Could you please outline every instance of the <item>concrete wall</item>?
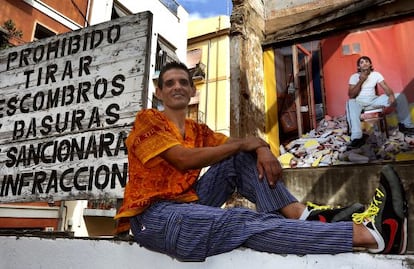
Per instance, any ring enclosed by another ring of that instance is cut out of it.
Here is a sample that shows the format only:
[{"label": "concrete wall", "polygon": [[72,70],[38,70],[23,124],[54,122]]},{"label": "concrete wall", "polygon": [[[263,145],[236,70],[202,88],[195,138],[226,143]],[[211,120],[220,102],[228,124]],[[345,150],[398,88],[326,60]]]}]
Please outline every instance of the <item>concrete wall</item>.
[{"label": "concrete wall", "polygon": [[95,268],[104,269],[121,268],[125,269],[130,268],[172,269],[177,268],[229,269],[230,268],[247,269],[258,268],[264,269],[305,268],[309,269],[316,268],[362,269],[393,269],[414,268],[414,255],[399,256],[395,255],[373,255],[365,253],[348,253],[336,255],[306,255],[302,256],[290,255],[279,255],[253,251],[249,249],[240,248],[231,252],[207,258],[206,262],[180,262],[165,255],[156,253],[143,248],[134,243],[124,241],[102,240],[94,240],[30,237],[0,236],[0,268],[13,269],[40,268],[44,269],[67,268]]},{"label": "concrete wall", "polygon": [[146,11],[151,11],[154,15],[153,20],[153,31],[155,35],[160,35],[177,48],[176,53],[180,61],[185,62],[186,58],[187,38],[187,28],[189,17],[188,12],[181,6],[179,6],[176,15],[171,13],[164,4],[157,0],[155,1],[147,1],[125,0],[118,1],[121,3],[132,12],[135,13]]},{"label": "concrete wall", "polygon": [[[384,164],[376,164],[346,165],[327,167],[285,169],[284,173],[285,183],[289,190],[302,202],[310,201],[314,203],[336,205],[347,205],[357,202],[367,205],[369,204],[377,186],[379,181],[379,172]],[[414,161],[393,163],[393,165],[403,182],[406,193],[406,198],[408,202],[409,213],[408,220],[408,250],[414,251],[414,230],[409,228],[414,227],[414,215],[410,214],[414,205],[414,196],[410,194],[414,193]]]},{"label": "concrete wall", "polygon": [[262,135],[265,131],[265,111],[263,85],[263,53],[261,43],[264,37],[264,6],[262,1],[254,0],[242,0],[238,1],[233,1],[233,10],[230,21],[231,21],[230,40],[231,45],[230,50],[230,57],[231,61],[230,66],[231,77],[230,132],[232,136],[241,137],[254,134]]},{"label": "concrete wall", "polygon": [[[180,262],[165,255],[152,252],[131,241],[124,241],[108,239],[61,238],[53,234],[44,233],[43,236],[28,236],[5,234],[0,235],[0,269],[10,269],[37,268],[47,269],[62,268],[150,268],[154,269],[175,268],[212,268],[217,269],[242,268],[281,268],[301,268],[376,269],[387,269],[414,268],[413,244],[414,240],[412,230],[409,236],[409,253],[405,255],[373,255],[363,252],[348,253],[335,255],[280,255],[258,252],[248,249],[240,248],[231,252],[211,257],[202,263]],[[382,164],[369,165],[356,165],[315,168],[308,168],[288,169],[284,171],[286,185],[299,200],[334,205],[356,202],[368,204],[378,183],[378,173]],[[414,192],[414,184],[413,173],[414,161],[395,164],[395,168],[403,181],[407,194]],[[413,195],[408,195],[409,207],[414,207],[414,199]],[[409,227],[413,227],[413,216],[409,217]]]}]

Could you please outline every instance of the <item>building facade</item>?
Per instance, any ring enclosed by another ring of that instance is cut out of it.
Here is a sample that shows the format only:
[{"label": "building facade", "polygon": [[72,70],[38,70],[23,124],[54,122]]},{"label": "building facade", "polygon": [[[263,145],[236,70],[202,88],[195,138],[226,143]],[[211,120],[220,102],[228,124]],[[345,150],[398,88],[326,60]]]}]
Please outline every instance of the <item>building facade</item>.
[{"label": "building facade", "polygon": [[188,40],[187,65],[193,73],[193,79],[197,88],[197,95],[191,103],[190,112],[190,116],[194,119],[207,124],[211,128],[216,131],[229,135],[230,131],[229,127],[230,117],[229,107],[230,101],[230,63],[229,50],[230,46],[229,41],[230,21],[228,16],[220,16],[216,17],[190,21],[188,27]]}]

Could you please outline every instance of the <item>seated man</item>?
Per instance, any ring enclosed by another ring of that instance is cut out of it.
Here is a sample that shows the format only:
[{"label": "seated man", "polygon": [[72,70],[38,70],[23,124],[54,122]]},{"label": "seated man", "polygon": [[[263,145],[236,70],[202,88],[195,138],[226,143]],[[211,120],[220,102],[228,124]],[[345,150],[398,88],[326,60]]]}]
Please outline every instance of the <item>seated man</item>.
[{"label": "seated man", "polygon": [[[189,101],[196,91],[189,72],[184,64],[173,62],[164,66],[160,73],[156,94],[163,103],[164,112],[146,108],[137,114],[134,125],[126,141],[129,165],[129,180],[125,189],[123,204],[115,218],[119,220],[118,232],[132,230],[135,240],[146,248],[163,253],[184,261],[204,261],[206,257],[230,251],[242,246],[265,252],[287,254],[332,254],[352,251],[354,246],[369,248],[374,252],[403,254],[406,249],[406,217],[407,211],[403,187],[398,176],[390,166],[385,166],[381,174],[380,185],[370,206],[364,213],[359,205],[336,209],[316,210],[299,203],[285,187],[282,181],[282,169],[277,159],[271,152],[266,142],[257,137],[231,138],[211,130],[207,126],[186,118]],[[256,205],[256,210],[245,208],[221,208],[235,190]],[[388,227],[390,221],[398,225],[395,234],[390,234]],[[207,166],[211,167],[199,178],[200,169]]]},{"label": "seated man", "polygon": [[[395,104],[399,123],[399,130],[405,134],[414,135],[414,125],[411,120],[411,117],[406,97],[403,93],[399,94],[395,94],[385,81],[383,76],[378,72],[374,71],[371,59],[366,56],[362,56],[357,61],[357,73],[352,74],[349,80],[349,87],[348,94],[350,99],[347,101],[346,108],[347,119],[351,133],[351,142],[349,147],[354,148],[360,147],[365,143],[361,128],[360,115],[363,109],[369,107],[390,106]],[[376,93],[376,87],[378,83],[384,90],[385,94],[378,96]]]}]

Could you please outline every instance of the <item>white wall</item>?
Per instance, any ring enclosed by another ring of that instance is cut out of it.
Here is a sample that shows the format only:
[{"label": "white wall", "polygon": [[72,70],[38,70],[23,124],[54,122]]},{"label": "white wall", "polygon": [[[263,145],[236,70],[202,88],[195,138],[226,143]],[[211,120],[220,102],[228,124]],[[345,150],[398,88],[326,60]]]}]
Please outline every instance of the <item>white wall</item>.
[{"label": "white wall", "polygon": [[33,268],[52,269],[59,268],[64,269],[71,268],[106,269],[121,268],[125,269],[130,268],[172,269],[181,268],[188,269],[193,268],[212,269],[250,269],[254,268],[269,269],[298,269],[302,268],[311,269],[315,268],[338,269],[406,269],[411,268],[414,261],[414,255],[373,255],[366,253],[348,253],[336,255],[306,255],[302,256],[292,255],[280,255],[264,253],[241,248],[231,252],[207,258],[206,262],[180,262],[165,255],[153,252],[141,247],[137,244],[123,241],[78,239],[55,239],[31,237],[0,236],[0,269],[20,269]]},{"label": "white wall", "polygon": [[[177,16],[169,11],[162,3],[157,0],[135,1],[137,0],[120,0],[119,2],[132,12],[137,13],[145,11],[149,11],[153,13],[153,24],[152,47],[151,51],[156,51],[158,35],[160,35],[177,48],[176,53],[179,60],[186,63],[187,41],[187,33],[188,29],[187,27],[189,15],[181,5],[178,8]],[[150,107],[152,103],[152,95],[155,91],[155,87],[151,83],[149,88],[148,95],[147,106]],[[154,77],[155,65],[155,52],[151,56],[150,78]]]},{"label": "white wall", "polygon": [[135,1],[137,0],[120,0],[119,2],[123,4],[127,8],[134,13],[145,11],[151,11],[154,16],[154,34],[159,34],[169,41],[169,42],[177,47],[177,56],[181,61],[185,62],[187,49],[187,26],[189,18],[189,15],[182,6],[179,6],[177,16],[171,13],[162,3],[157,0]]},{"label": "white wall", "polygon": [[113,0],[97,0],[99,1],[93,0],[91,6],[90,5],[89,15],[89,24],[92,25],[98,24],[106,21],[110,20],[112,12]]},{"label": "white wall", "polygon": [[82,201],[66,201],[64,202],[67,207],[68,212],[67,213],[66,218],[64,218],[65,223],[63,224],[65,230],[74,232],[74,236],[78,236],[83,237],[88,236],[88,233],[83,215],[83,210],[87,207],[88,201],[84,200]]}]

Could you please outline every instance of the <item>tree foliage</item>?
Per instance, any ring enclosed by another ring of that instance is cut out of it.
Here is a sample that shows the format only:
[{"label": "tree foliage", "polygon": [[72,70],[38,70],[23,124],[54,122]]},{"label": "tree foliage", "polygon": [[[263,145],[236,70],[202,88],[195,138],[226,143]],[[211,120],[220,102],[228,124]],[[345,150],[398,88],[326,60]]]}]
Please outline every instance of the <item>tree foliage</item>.
[{"label": "tree foliage", "polygon": [[2,37],[1,35],[0,44],[0,49],[4,49],[10,47],[10,43],[9,41],[13,38],[20,38],[23,36],[23,32],[21,30],[17,29],[15,24],[13,20],[9,19],[3,23],[2,27],[6,32]]}]

